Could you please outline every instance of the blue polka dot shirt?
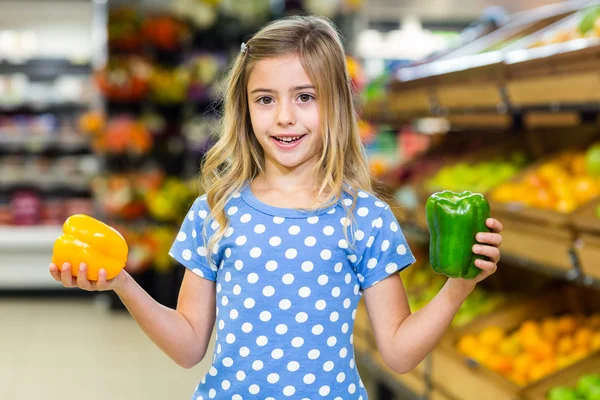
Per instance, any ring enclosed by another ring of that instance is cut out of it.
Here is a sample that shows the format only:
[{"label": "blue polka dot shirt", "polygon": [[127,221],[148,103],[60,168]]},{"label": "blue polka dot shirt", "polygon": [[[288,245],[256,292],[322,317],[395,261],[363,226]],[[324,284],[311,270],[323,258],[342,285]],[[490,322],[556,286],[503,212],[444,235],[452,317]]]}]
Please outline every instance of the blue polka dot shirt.
[{"label": "blue polka dot shirt", "polygon": [[[247,185],[229,199],[225,209],[229,220],[229,225],[222,240],[212,249],[205,247],[209,237],[220,227],[214,220],[206,225],[206,243],[201,233],[209,212],[205,195],[195,200],[184,221],[169,254],[192,272],[216,283],[216,341],[212,366],[195,390],[192,400],[221,399],[368,399],[367,394],[355,365],[352,335],[357,306],[363,290],[411,265],[415,260],[396,219],[389,206],[370,193],[359,191],[355,212],[355,242],[353,247],[344,237],[344,226],[349,224],[342,202],[349,208],[354,200],[346,192],[339,204],[315,212],[269,206],[257,199]],[[209,265],[206,258],[208,252],[215,265]]]}]

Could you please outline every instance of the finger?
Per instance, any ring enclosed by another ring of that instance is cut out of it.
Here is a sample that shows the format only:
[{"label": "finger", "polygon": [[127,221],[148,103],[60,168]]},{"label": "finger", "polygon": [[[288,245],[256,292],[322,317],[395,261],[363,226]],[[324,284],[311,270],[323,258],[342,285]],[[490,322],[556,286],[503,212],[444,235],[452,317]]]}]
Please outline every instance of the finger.
[{"label": "finger", "polygon": [[496,247],[500,247],[503,239],[501,235],[497,233],[491,233],[479,232],[476,236],[476,240],[480,243],[484,244],[488,244]]},{"label": "finger", "polygon": [[493,218],[488,218],[486,221],[486,226],[491,229],[492,229],[492,231],[497,233],[501,233],[503,229],[503,226],[501,222]]},{"label": "finger", "polygon": [[484,271],[489,272],[487,273],[492,274],[496,272],[497,268],[496,264],[490,261],[480,260],[482,259],[478,259],[474,262],[476,266]]},{"label": "finger", "polygon": [[79,267],[79,270],[77,278],[77,285],[78,287],[86,290],[90,290],[91,286],[90,282],[87,278],[87,267],[85,263],[81,263]]},{"label": "finger", "polygon": [[492,262],[497,263],[499,262],[500,258],[500,252],[498,248],[497,247],[489,246],[474,245],[473,248],[473,252],[476,254],[482,255],[488,257]]},{"label": "finger", "polygon": [[62,281],[61,280],[61,274],[58,268],[54,263],[50,263],[49,268],[50,273],[53,278],[58,282]]},{"label": "finger", "polygon": [[74,285],[73,278],[71,274],[71,267],[70,263],[63,263],[61,271],[61,281],[64,287],[73,287]]},{"label": "finger", "polygon": [[98,279],[96,283],[96,289],[99,290],[107,290],[108,286],[106,278],[106,270],[104,269],[100,269],[98,273]]}]

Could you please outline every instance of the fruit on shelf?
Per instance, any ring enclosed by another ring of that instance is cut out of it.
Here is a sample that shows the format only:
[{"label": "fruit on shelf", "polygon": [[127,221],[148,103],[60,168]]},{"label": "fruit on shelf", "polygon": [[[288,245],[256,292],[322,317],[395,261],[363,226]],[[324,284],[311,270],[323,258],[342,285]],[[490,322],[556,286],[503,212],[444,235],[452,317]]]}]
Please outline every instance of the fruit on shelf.
[{"label": "fruit on shelf", "polygon": [[190,82],[189,73],[187,69],[182,67],[170,69],[155,67],[149,81],[151,96],[152,100],[158,103],[181,103],[186,99]]},{"label": "fruit on shelf", "polygon": [[95,73],[95,81],[103,95],[111,101],[132,102],[142,100],[148,91],[148,82],[151,72],[151,67],[145,61],[140,58],[134,57],[111,57],[106,67]]},{"label": "fruit on shelf", "polygon": [[581,377],[578,380],[575,388],[561,386],[551,389],[548,393],[547,400],[600,400],[600,375],[596,374],[589,374]]},{"label": "fruit on shelf", "polygon": [[585,160],[585,165],[590,176],[596,177],[600,177],[600,142],[596,142],[586,151]]},{"label": "fruit on shelf", "polygon": [[127,116],[122,116],[111,119],[103,132],[94,136],[92,146],[96,152],[103,153],[119,154],[129,152],[136,154],[143,154],[148,152],[151,148],[153,143],[153,139],[151,134],[143,123]]},{"label": "fruit on shelf", "polygon": [[490,197],[492,200],[504,203],[513,203],[536,208],[552,210],[563,213],[570,213],[580,206],[600,195],[600,178],[589,176],[585,153],[583,152],[568,151],[542,164],[536,168],[527,172],[521,179],[502,184],[493,190]]},{"label": "fruit on shelf", "polygon": [[585,38],[600,37],[600,7],[592,7],[585,12],[581,18],[578,24],[561,29],[549,35],[542,38],[529,47],[531,48],[544,46],[552,44],[562,43],[577,39]]},{"label": "fruit on shelf", "polygon": [[151,45],[160,50],[167,51],[174,51],[180,49],[186,42],[190,40],[191,33],[189,28],[185,23],[170,15],[157,15],[146,19],[142,25],[142,32],[144,37]]},{"label": "fruit on shelf", "polygon": [[475,278],[481,271],[475,264],[475,260],[485,258],[473,253],[473,245],[477,243],[475,237],[478,232],[487,232],[486,220],[490,217],[490,208],[488,202],[483,195],[467,191],[459,193],[448,191],[431,194],[426,203],[426,216],[430,234],[430,260],[433,270],[438,273],[451,277],[469,279]]},{"label": "fruit on shelf", "polygon": [[426,183],[426,187],[428,191],[446,190],[459,191],[468,190],[483,193],[487,192],[494,187],[516,175],[527,163],[527,158],[523,152],[516,152],[505,159],[473,163],[461,162],[443,167],[431,178]]},{"label": "fruit on shelf", "polygon": [[141,34],[141,18],[137,11],[130,7],[120,7],[110,11],[109,15],[108,32],[108,41],[109,47],[120,50],[133,52],[141,48],[143,44],[143,38]]},{"label": "fruit on shelf", "polygon": [[479,332],[464,335],[456,342],[456,347],[460,353],[476,361],[519,385],[525,385],[538,380],[558,370],[568,366],[600,350],[600,327],[598,323],[599,313],[587,316],[576,314],[566,314],[557,317],[551,316],[540,320],[526,320],[515,331],[509,332],[497,326],[490,326]]},{"label": "fruit on shelf", "polygon": [[79,263],[87,263],[87,280],[97,281],[100,268],[106,270],[106,280],[116,277],[125,266],[128,255],[128,246],[122,235],[112,227],[88,215],[77,214],[69,217],[63,225],[63,234],[54,242],[52,262],[60,267],[66,262],[71,263],[71,274],[77,278],[79,271]]}]

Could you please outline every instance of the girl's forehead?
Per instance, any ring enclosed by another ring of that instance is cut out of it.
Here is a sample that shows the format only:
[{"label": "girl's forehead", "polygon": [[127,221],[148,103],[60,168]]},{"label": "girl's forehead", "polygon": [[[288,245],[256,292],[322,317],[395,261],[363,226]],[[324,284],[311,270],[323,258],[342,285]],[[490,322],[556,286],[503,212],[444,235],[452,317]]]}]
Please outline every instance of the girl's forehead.
[{"label": "girl's forehead", "polygon": [[251,92],[255,87],[267,85],[271,88],[276,86],[279,88],[304,86],[313,84],[310,79],[297,55],[283,56],[263,59],[255,62],[251,70],[248,81],[248,88]]}]

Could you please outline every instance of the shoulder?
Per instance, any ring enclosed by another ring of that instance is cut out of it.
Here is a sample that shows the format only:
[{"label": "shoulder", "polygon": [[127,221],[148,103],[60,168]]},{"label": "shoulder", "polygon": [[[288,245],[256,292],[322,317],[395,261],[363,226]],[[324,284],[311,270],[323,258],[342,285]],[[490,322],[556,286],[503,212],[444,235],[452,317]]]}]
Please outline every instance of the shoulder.
[{"label": "shoulder", "polygon": [[375,194],[364,190],[354,190],[352,193],[344,192],[343,196],[344,200],[343,201],[346,206],[351,206],[352,202],[356,202],[355,210],[355,214],[361,215],[368,211],[368,215],[375,216],[391,209],[390,205]]}]

